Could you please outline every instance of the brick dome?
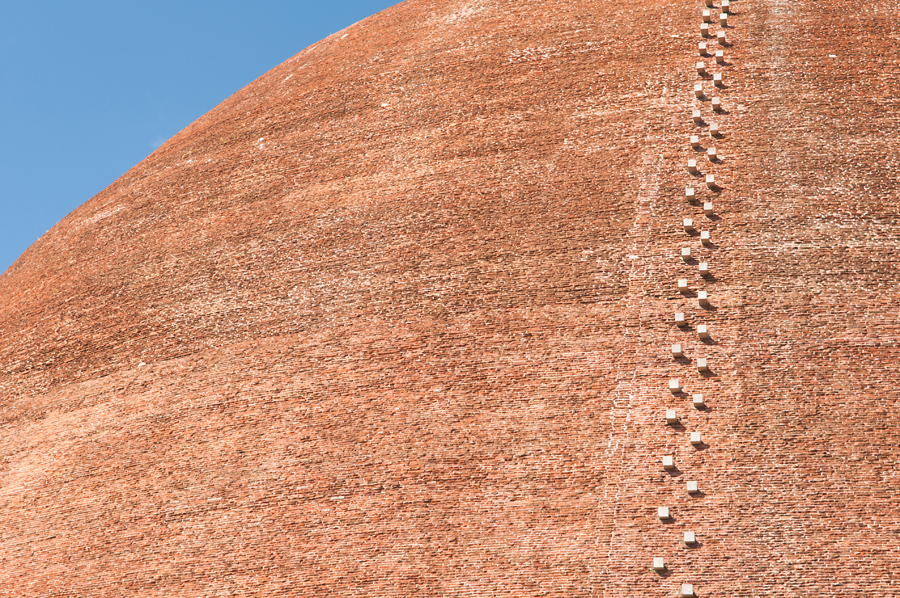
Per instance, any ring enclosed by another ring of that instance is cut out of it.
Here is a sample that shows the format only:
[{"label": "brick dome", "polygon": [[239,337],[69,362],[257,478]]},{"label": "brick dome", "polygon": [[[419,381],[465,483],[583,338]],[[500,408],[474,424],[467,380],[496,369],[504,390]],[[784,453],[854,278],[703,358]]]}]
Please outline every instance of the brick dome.
[{"label": "brick dome", "polygon": [[707,57],[697,56],[704,1],[408,0],[304,50],[212,110],[54,227],[0,277],[0,596],[673,596],[689,590],[700,596],[898,596],[900,371],[897,72],[897,11],[889,5],[832,0],[735,0],[723,28],[721,0],[711,10]]}]

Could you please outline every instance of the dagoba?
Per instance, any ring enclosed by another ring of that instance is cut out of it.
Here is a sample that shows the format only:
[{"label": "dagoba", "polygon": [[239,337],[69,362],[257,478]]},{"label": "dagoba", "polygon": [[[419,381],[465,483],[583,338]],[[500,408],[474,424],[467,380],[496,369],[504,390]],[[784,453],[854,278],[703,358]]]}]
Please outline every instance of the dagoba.
[{"label": "dagoba", "polygon": [[900,415],[898,149],[898,9],[894,4],[823,0],[648,0],[408,0],[305,49],[213,109],[55,226],[0,277],[0,596],[603,597],[900,597]]}]

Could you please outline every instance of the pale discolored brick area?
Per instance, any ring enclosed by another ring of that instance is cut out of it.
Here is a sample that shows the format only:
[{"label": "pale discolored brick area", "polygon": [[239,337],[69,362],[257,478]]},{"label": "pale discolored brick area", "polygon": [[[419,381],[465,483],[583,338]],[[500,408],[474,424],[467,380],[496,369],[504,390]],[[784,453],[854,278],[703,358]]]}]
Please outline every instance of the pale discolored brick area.
[{"label": "pale discolored brick area", "polygon": [[[725,67],[707,59],[710,72],[725,72],[716,163],[698,159],[702,176],[713,172],[722,190],[710,192],[699,178],[696,206],[684,201],[696,107],[710,120],[710,103],[692,96],[702,2],[407,1],[306,49],[212,110],[48,232],[0,278],[0,596],[675,596],[682,584],[693,584],[699,596],[898,596],[900,461],[898,282],[898,9],[890,4],[817,1],[740,0],[733,3]],[[712,276],[681,260],[688,217],[714,241],[691,246]],[[671,346],[677,342],[689,360],[708,356],[711,374],[672,369]],[[676,407],[682,426],[665,427],[665,411]],[[688,430],[701,430],[705,448],[691,447]],[[697,308],[698,289],[709,290],[710,309]],[[677,472],[661,469],[663,454],[674,455]],[[651,570],[653,556],[666,557],[666,573]],[[691,394],[702,393],[708,409],[692,409]],[[709,326],[711,342],[697,339],[700,320]],[[696,531],[698,545],[685,548],[684,531]],[[684,394],[667,391],[672,377],[680,377]],[[674,312],[685,312],[687,327],[674,326]],[[699,495],[685,493],[688,480],[698,480]],[[672,520],[657,518],[662,505],[671,507]]]}]

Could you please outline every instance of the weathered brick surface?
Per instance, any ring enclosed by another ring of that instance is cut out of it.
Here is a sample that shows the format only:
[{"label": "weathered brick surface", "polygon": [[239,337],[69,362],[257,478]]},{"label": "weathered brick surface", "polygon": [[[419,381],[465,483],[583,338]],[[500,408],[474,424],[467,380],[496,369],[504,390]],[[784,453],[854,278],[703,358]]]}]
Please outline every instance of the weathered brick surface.
[{"label": "weathered brick surface", "polygon": [[[0,278],[0,596],[674,596],[681,582],[694,583],[701,596],[900,596],[900,524],[896,516],[900,479],[898,268],[898,9],[890,3],[756,0],[735,1],[725,73],[720,164],[700,163],[722,183],[712,221],[683,200],[694,106],[692,91],[702,2],[407,1],[299,53],[203,117],[51,230]],[[710,261],[714,278],[707,283],[678,257],[687,244]],[[674,287],[684,277],[711,294],[713,309],[703,311]],[[710,402],[702,413],[666,390],[672,376]],[[709,251],[680,229],[688,215],[716,241]],[[683,342],[690,364],[675,363],[667,353],[672,342]],[[679,471],[670,476],[659,465],[662,454],[674,454]],[[677,407],[683,426],[664,427],[665,408]],[[650,569],[652,556],[666,556],[670,571],[661,576]],[[675,520],[664,525],[656,518],[656,505],[671,505]],[[692,327],[676,329],[671,314],[683,306]],[[680,541],[683,531],[695,530],[701,545],[688,550]],[[699,322],[710,325],[714,343],[695,341]],[[701,430],[709,447],[694,450],[686,436]],[[701,377],[692,366],[708,356],[714,375]],[[686,479],[698,480],[702,496],[685,495]]]}]

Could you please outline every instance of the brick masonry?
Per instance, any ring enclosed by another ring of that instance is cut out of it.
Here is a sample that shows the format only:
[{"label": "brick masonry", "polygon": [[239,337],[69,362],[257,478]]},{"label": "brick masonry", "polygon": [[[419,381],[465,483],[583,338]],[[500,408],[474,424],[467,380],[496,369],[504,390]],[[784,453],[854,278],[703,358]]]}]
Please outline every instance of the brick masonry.
[{"label": "brick masonry", "polygon": [[[711,262],[710,377],[686,369],[681,383],[710,402],[705,413],[677,405],[686,430],[701,429],[710,447],[699,452],[664,421],[674,342],[696,358],[697,299],[681,296],[673,281],[688,275],[679,253],[685,239],[681,218],[697,211],[683,200],[690,135],[700,2],[407,1],[306,49],[212,110],[43,236],[0,279],[0,596],[674,596],[681,582],[695,583],[700,596],[899,596],[900,417],[898,150],[898,7],[887,2],[735,0],[719,154]],[[659,464],[661,454],[673,454],[680,470],[697,472],[703,494],[693,499]],[[650,569],[653,555],[667,555],[671,570],[663,577]],[[681,307],[692,325],[685,333],[671,323]],[[677,545],[689,529],[701,540],[695,549]],[[655,507],[671,505],[674,521],[659,522]]]}]

